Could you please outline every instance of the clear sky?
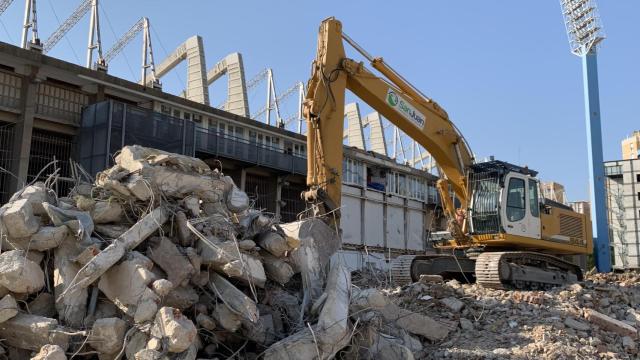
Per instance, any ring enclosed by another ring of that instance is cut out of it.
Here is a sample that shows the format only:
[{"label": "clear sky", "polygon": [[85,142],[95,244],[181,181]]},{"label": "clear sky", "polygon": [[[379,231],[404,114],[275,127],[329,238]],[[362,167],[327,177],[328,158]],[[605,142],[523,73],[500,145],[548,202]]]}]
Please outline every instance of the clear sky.
[{"label": "clear sky", "polygon": [[[273,68],[277,87],[281,92],[297,81],[307,81],[315,51],[318,25],[324,17],[335,16],[342,21],[346,32],[372,54],[381,56],[416,86],[443,106],[468,140],[478,159],[493,154],[499,159],[531,167],[539,171],[541,179],[558,181],[565,184],[570,201],[588,198],[587,149],[580,59],[570,53],[559,4],[557,0],[537,1],[363,1],[219,1],[101,0],[103,44],[107,48],[143,15],[150,18],[157,63],[189,36],[198,34],[204,37],[208,67],[234,50],[243,53],[248,79],[267,66]],[[636,0],[599,0],[600,12],[607,37],[599,52],[600,88],[605,160],[621,158],[620,140],[640,128],[637,105],[640,100],[640,73],[638,67],[640,48],[638,21],[640,2]],[[78,4],[78,0],[38,0],[39,36],[45,40]],[[87,15],[50,54],[68,61],[85,64],[88,21]],[[138,81],[141,41],[138,36],[110,66],[111,74]],[[0,40],[18,44],[25,1],[17,0],[1,17]],[[164,89],[175,94],[184,87],[186,72],[183,64],[163,79]],[[219,104],[225,97],[225,83],[211,86],[212,104]],[[264,90],[251,91],[250,98],[254,111],[264,103]],[[284,113],[293,113],[295,105],[285,105]]]}]

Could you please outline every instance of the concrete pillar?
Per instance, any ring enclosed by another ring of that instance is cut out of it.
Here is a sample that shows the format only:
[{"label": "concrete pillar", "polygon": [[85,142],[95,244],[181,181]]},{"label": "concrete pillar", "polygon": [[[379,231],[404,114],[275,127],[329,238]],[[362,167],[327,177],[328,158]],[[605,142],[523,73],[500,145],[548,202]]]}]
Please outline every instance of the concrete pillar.
[{"label": "concrete pillar", "polygon": [[20,108],[21,112],[15,125],[15,134],[13,148],[13,158],[11,171],[15,174],[17,178],[11,177],[10,190],[11,193],[15,192],[26,184],[30,153],[35,112],[36,108],[37,92],[38,83],[35,81],[39,68],[31,66],[30,69],[30,74],[22,77],[22,85],[20,97],[21,101]]},{"label": "concrete pillar", "polygon": [[239,185],[241,190],[246,192],[246,177],[247,173],[245,168],[241,169],[240,185]]},{"label": "concrete pillar", "polygon": [[282,186],[284,181],[283,177],[278,176],[276,179],[276,197],[275,201],[276,201],[275,213],[276,217],[280,216],[281,207],[282,193]]}]

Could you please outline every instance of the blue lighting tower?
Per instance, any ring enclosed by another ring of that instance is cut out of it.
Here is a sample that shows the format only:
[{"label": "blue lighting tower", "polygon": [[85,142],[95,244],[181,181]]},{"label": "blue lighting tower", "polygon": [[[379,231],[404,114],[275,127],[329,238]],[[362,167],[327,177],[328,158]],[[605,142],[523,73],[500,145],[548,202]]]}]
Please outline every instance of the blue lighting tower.
[{"label": "blue lighting tower", "polygon": [[602,144],[601,124],[597,68],[597,47],[604,40],[604,36],[595,0],[560,0],[570,45],[571,52],[582,58],[588,151],[590,178],[590,198],[592,206],[592,221],[594,241],[594,257],[598,272],[608,272],[612,270],[611,263],[608,224],[606,210],[606,199]]}]

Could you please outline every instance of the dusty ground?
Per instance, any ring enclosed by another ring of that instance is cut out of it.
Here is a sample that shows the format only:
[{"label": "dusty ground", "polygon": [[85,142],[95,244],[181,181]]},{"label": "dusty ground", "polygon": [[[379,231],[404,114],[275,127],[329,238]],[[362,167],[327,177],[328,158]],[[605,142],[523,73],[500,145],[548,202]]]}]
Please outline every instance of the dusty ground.
[{"label": "dusty ground", "polygon": [[[414,354],[415,358],[434,359],[448,358],[461,359],[639,359],[636,336],[618,331],[607,331],[586,318],[586,313],[591,309],[619,320],[635,328],[640,325],[640,276],[634,273],[619,274],[599,274],[588,276],[584,282],[544,292],[534,291],[507,291],[486,289],[473,284],[462,284],[454,280],[443,283],[416,283],[403,287],[388,287],[380,289],[401,307],[432,317],[451,330],[447,339],[439,342],[432,342],[422,339],[423,350]],[[462,304],[453,303],[453,309],[442,303],[445,298],[458,299]],[[369,286],[374,281],[369,275]],[[361,279],[354,277],[355,285]]]}]

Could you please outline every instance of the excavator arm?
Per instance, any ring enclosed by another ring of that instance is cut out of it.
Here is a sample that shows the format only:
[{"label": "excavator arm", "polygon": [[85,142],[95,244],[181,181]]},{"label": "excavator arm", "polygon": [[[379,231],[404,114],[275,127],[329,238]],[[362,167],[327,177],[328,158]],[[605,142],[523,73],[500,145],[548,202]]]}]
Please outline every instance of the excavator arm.
[{"label": "excavator arm", "polygon": [[[347,89],[355,94],[425,148],[437,162],[443,177],[438,183],[442,204],[450,220],[457,216],[449,190],[450,188],[461,203],[460,208],[466,209],[469,198],[466,173],[473,160],[472,152],[461,134],[450,120],[447,113],[435,102],[422,94],[380,58],[373,58],[343,32],[341,23],[333,17],[322,21],[319,31],[317,55],[312,65],[312,72],[304,105],[304,113],[308,128],[307,140],[308,164],[307,183],[311,190],[304,195],[307,201],[324,202],[328,211],[340,206],[343,151],[343,124],[345,93]],[[345,41],[359,51],[382,76],[377,75],[366,69],[363,63],[346,57],[344,46]]]}]

